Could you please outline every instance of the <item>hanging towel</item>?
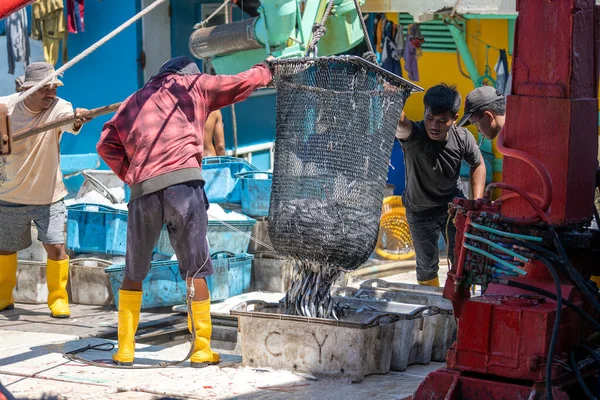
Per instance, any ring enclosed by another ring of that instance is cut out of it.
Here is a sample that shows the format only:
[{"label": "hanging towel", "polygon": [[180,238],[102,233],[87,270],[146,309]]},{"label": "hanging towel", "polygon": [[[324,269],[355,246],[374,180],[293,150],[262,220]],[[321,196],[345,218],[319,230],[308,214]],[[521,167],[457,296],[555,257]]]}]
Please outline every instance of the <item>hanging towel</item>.
[{"label": "hanging towel", "polygon": [[498,61],[495,66],[494,69],[496,73],[496,88],[502,93],[504,93],[506,89],[509,74],[508,67],[508,61],[506,53],[506,50],[503,49],[499,51],[500,53]]},{"label": "hanging towel", "polygon": [[421,45],[424,41],[424,39],[417,24],[410,24],[407,29],[407,36],[405,41],[404,54],[404,67],[408,74],[409,79],[415,82],[419,82],[419,76],[417,58],[422,54]]},{"label": "hanging towel", "polygon": [[64,4],[63,0],[37,0],[32,5],[32,12],[33,20],[31,37],[36,40],[42,40],[44,52],[45,61],[55,66],[58,61],[60,44],[62,40],[63,55],[62,53],[63,62],[67,62],[67,30],[64,15]]},{"label": "hanging towel", "polygon": [[396,26],[390,21],[384,30],[384,40],[382,58],[382,67],[387,70],[399,76],[402,76],[402,73],[399,60],[394,57],[396,50],[396,45],[394,39],[396,35]]},{"label": "hanging towel", "polygon": [[8,74],[14,74],[15,70],[16,62],[23,62],[25,67],[31,63],[30,44],[28,34],[28,19],[26,9],[22,8],[8,16],[5,21],[6,38],[8,55]]},{"label": "hanging towel", "polygon": [[422,50],[421,46],[425,40],[422,34],[421,35],[420,26],[417,24],[411,24],[408,28],[408,32],[410,36],[410,40],[413,45],[417,50],[416,52],[417,56],[418,57],[422,56]]},{"label": "hanging towel", "polygon": [[375,47],[376,52],[381,53],[382,53],[383,49],[383,33],[386,25],[388,21],[386,17],[381,17],[376,27],[376,49]]},{"label": "hanging towel", "polygon": [[84,32],[84,0],[67,0],[68,31],[70,33],[75,33]]},{"label": "hanging towel", "polygon": [[396,50],[392,56],[397,60],[400,60],[403,56],[405,43],[404,42],[404,34],[402,25],[398,25],[397,28],[396,34],[394,39],[395,45]]}]

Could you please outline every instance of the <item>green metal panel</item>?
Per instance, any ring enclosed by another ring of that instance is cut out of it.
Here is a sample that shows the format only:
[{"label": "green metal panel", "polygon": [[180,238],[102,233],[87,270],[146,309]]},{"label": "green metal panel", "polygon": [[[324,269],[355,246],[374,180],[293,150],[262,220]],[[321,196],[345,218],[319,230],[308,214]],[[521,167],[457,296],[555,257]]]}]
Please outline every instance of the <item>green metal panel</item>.
[{"label": "green metal panel", "polygon": [[516,20],[514,19],[509,19],[508,22],[508,54],[511,55],[513,54],[514,43],[515,29]]},{"label": "green metal panel", "polygon": [[261,3],[259,20],[255,25],[254,32],[255,36],[260,43],[264,45],[278,46],[285,42],[292,34],[296,23],[296,0],[263,0]]},{"label": "green metal panel", "polygon": [[[448,26],[440,19],[436,19],[425,22],[419,24],[421,32],[425,39],[425,41],[422,46],[423,51],[440,51],[445,52],[457,50],[457,46]],[[403,28],[404,35],[406,35],[408,25],[415,24],[413,17],[407,13],[398,13],[399,21]],[[465,29],[465,23],[460,21],[459,25],[461,29]]]},{"label": "green metal panel", "polygon": [[211,62],[215,70],[219,74],[233,75],[244,71],[248,69],[253,65],[262,62],[266,57],[264,48],[260,48],[258,49],[250,50],[233,53],[222,56],[214,57]]},{"label": "green metal panel", "polygon": [[364,40],[364,36],[358,15],[355,9],[348,11],[346,4],[351,2],[354,9],[353,0],[346,0],[338,7],[344,7],[344,13],[340,15],[336,13],[329,16],[325,26],[327,30],[325,34],[320,40],[318,44],[318,55],[331,55],[343,53],[353,48]]}]

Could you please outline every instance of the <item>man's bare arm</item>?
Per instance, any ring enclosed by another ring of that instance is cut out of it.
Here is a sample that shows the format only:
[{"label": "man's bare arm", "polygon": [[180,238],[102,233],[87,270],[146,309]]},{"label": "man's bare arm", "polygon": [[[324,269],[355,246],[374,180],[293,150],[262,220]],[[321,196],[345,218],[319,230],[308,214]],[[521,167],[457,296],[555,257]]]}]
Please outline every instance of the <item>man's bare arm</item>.
[{"label": "man's bare arm", "polygon": [[396,134],[396,138],[401,140],[405,140],[409,138],[411,136],[412,130],[412,123],[405,115],[404,111],[402,111],[400,119],[397,126]]},{"label": "man's bare arm", "polygon": [[470,175],[471,185],[473,193],[473,199],[478,199],[483,197],[485,188],[486,178],[486,168],[483,156],[480,156],[480,162],[478,166],[470,168]]},{"label": "man's bare arm", "polygon": [[221,111],[217,111],[216,119],[214,127],[213,136],[213,142],[215,151],[217,156],[224,156],[226,153],[225,144],[224,129]]},{"label": "man's bare arm", "polygon": [[204,131],[204,147],[203,156],[208,157],[217,156],[216,151],[214,147],[213,140],[213,136],[215,128],[216,122],[216,117],[214,112],[210,113],[205,124]]}]

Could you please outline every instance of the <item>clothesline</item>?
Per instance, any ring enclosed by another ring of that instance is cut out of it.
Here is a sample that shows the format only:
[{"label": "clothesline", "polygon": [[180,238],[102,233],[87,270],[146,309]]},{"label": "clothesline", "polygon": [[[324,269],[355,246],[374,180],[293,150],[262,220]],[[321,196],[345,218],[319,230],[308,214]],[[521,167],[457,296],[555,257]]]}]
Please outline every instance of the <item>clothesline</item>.
[{"label": "clothesline", "polygon": [[155,8],[167,0],[155,0],[154,2],[145,8],[116,28],[65,64],[53,73],[49,75],[32,87],[28,89],[19,96],[13,99],[9,104],[9,108],[24,100],[32,94],[41,88],[86,57],[117,35],[122,31],[150,12]]},{"label": "clothesline", "polygon": [[458,29],[463,33],[468,36],[469,36],[483,44],[488,48],[494,49],[495,50],[500,51],[501,49],[490,44],[484,41],[476,36],[472,34],[467,32],[467,31],[456,24],[447,21],[447,19],[443,19],[444,24],[448,25],[452,25]]}]

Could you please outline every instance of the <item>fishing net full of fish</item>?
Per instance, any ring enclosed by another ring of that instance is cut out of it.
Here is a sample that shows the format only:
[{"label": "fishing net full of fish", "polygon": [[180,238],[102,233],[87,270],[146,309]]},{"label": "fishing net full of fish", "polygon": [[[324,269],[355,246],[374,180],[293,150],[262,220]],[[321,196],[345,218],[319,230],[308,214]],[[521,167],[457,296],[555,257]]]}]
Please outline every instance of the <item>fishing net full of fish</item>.
[{"label": "fishing net full of fish", "polygon": [[277,109],[275,155],[269,221],[269,236],[276,250],[281,254],[303,262],[349,270],[355,269],[368,259],[376,245],[389,162],[398,122],[406,100],[412,91],[422,89],[357,56],[337,56],[280,60],[271,63],[277,94]]}]

